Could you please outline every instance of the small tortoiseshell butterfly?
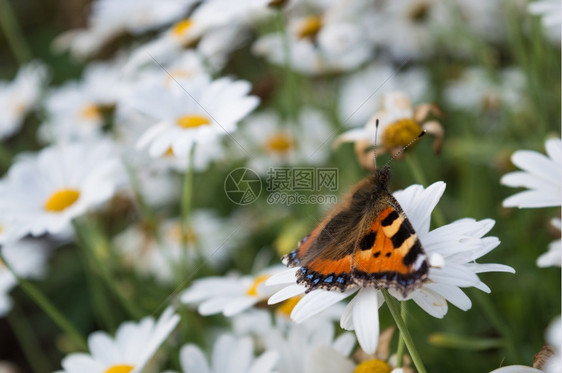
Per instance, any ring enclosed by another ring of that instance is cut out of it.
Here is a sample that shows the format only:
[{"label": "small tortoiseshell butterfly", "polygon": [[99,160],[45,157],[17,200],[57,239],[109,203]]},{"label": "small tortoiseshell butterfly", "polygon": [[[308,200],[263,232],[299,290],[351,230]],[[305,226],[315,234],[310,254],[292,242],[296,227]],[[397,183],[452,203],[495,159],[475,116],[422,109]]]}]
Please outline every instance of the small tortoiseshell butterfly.
[{"label": "small tortoiseshell butterfly", "polygon": [[420,287],[427,278],[429,265],[426,254],[411,224],[399,204],[387,189],[390,176],[390,167],[386,165],[356,185],[346,199],[307,236],[301,240],[296,249],[283,257],[283,263],[290,267],[301,267],[297,272],[297,282],[307,287],[306,293],[318,288],[329,290],[335,289],[343,292],[353,285],[380,288],[395,288],[405,297],[412,291]]}]

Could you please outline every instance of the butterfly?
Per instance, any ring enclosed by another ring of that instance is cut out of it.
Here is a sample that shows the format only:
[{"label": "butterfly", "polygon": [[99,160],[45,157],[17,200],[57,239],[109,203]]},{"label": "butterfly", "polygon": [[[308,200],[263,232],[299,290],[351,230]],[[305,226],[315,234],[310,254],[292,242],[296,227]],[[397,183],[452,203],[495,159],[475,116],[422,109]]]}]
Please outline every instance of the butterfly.
[{"label": "butterfly", "polygon": [[314,230],[300,241],[297,248],[282,258],[283,263],[290,267],[300,267],[297,272],[297,282],[306,286],[306,293],[318,288],[344,291],[353,286],[384,288],[395,288],[405,297],[414,290],[420,287],[427,279],[429,267],[426,253],[413,227],[397,201],[387,189],[390,178],[390,167],[386,165],[358,183],[340,205],[335,208]]}]

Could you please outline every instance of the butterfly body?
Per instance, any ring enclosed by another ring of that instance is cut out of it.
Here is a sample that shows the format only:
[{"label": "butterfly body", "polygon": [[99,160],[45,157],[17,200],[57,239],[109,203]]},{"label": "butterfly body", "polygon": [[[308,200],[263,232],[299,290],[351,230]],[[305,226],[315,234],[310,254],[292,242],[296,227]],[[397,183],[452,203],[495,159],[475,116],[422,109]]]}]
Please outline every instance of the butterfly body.
[{"label": "butterfly body", "polygon": [[422,285],[427,279],[428,268],[427,257],[414,229],[396,199],[389,193],[387,188],[390,177],[390,168],[386,166],[360,182],[337,208],[306,237],[299,244],[297,248],[283,258],[283,262],[290,267],[300,267],[297,273],[297,282],[305,285],[308,292],[317,288],[344,291],[353,286],[384,288],[395,288],[404,296]]}]

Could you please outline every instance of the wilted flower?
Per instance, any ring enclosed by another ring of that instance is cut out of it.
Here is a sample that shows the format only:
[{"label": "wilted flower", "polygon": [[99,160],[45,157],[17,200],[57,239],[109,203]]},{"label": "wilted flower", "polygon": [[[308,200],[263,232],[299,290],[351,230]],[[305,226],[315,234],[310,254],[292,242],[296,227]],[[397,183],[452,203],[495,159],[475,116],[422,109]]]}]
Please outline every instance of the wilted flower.
[{"label": "wilted flower", "polygon": [[365,124],[371,117],[381,107],[381,98],[384,94],[393,92],[399,89],[408,94],[412,101],[416,102],[420,101],[427,92],[429,87],[428,82],[429,77],[426,71],[422,68],[412,68],[405,70],[397,69],[389,64],[382,64],[379,63],[370,65],[366,68],[349,75],[345,79],[339,93],[338,111],[340,120],[343,126],[350,127],[356,127]]},{"label": "wilted flower", "polygon": [[[358,159],[362,166],[369,170],[374,170],[373,157],[375,143],[378,147],[377,155],[388,151],[395,155],[424,131],[435,136],[433,146],[434,152],[440,152],[444,132],[439,122],[435,120],[425,121],[430,113],[440,114],[439,110],[435,105],[427,104],[421,104],[414,109],[408,96],[401,92],[394,92],[383,95],[383,109],[375,113],[364,127],[347,131],[338,137],[334,143],[334,147],[343,142],[354,142]],[[375,136],[377,122],[379,126],[376,140]]]}]

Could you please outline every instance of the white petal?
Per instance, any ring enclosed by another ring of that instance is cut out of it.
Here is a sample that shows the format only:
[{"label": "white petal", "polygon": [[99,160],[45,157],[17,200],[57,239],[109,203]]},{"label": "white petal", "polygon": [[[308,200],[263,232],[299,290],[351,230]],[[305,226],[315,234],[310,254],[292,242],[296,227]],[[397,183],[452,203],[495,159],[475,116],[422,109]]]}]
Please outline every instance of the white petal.
[{"label": "white petal", "polygon": [[527,366],[515,365],[511,365],[513,366],[508,366],[496,369],[489,373],[543,373],[542,371]]},{"label": "white petal", "polygon": [[353,373],[355,366],[350,360],[336,352],[328,346],[319,346],[310,351],[310,357],[311,363],[308,369],[307,373]]},{"label": "white petal", "polygon": [[433,282],[441,283],[463,287],[470,287],[479,282],[478,276],[472,272],[464,265],[449,263],[443,268],[431,268],[429,273],[429,277]]},{"label": "white petal", "polygon": [[289,284],[296,283],[296,273],[300,268],[291,268],[291,269],[279,272],[274,274],[265,281],[266,286],[275,285]]},{"label": "white petal", "polygon": [[527,171],[533,175],[535,175],[556,185],[560,185],[559,172],[556,172],[558,167],[555,162],[544,155],[534,151],[520,150],[512,154],[511,161],[520,168]]},{"label": "white petal", "polygon": [[232,300],[223,310],[223,314],[228,317],[230,317],[241,312],[246,309],[251,307],[259,301],[259,298],[255,297],[243,297],[241,298],[237,298]]},{"label": "white petal", "polygon": [[358,341],[364,351],[368,354],[373,354],[375,351],[378,343],[379,333],[378,301],[377,290],[373,288],[362,288],[356,296],[356,301],[352,311],[353,324],[354,326]]},{"label": "white petal", "polygon": [[189,344],[182,347],[180,351],[180,362],[183,372],[188,373],[194,372],[201,373],[211,373],[209,369],[208,364],[204,355],[197,345]]},{"label": "white petal", "polygon": [[204,316],[212,315],[221,312],[232,300],[232,298],[224,297],[218,297],[205,301],[199,305],[198,310],[199,313]]},{"label": "white petal", "polygon": [[518,193],[505,199],[502,204],[505,207],[532,208],[537,208],[559,206],[561,205],[560,194],[559,192],[555,190],[546,192],[544,191],[530,190]]},{"label": "white petal", "polygon": [[279,358],[279,355],[277,351],[266,351],[258,358],[253,363],[249,373],[272,373],[277,362]]},{"label": "white petal", "polygon": [[271,296],[268,301],[268,304],[275,304],[281,302],[298,295],[304,294],[306,287],[302,285],[294,284],[296,285],[290,285],[280,290],[276,293]]},{"label": "white petal", "polygon": [[342,329],[351,331],[354,330],[353,320],[352,315],[352,311],[355,304],[355,301],[356,297],[354,297],[346,306],[342,314],[340,321],[340,326]]},{"label": "white petal", "polygon": [[432,316],[438,318],[443,318],[447,312],[448,308],[446,300],[441,296],[429,289],[423,288],[414,292],[412,298],[416,304],[417,304],[424,310]]},{"label": "white petal", "polygon": [[344,333],[337,337],[332,346],[334,350],[338,351],[344,356],[349,356],[353,350],[355,343],[355,336],[351,333]]},{"label": "white petal", "polygon": [[425,189],[419,185],[413,185],[402,191],[398,191],[394,193],[394,196],[398,201],[400,205],[408,217],[418,235],[421,237],[429,231],[431,214],[445,190],[446,186],[444,182],[440,181],[434,183],[426,188]]},{"label": "white petal", "polygon": [[469,269],[475,273],[498,272],[516,273],[512,267],[505,265],[501,264],[489,263],[482,263],[484,264],[476,263],[468,263],[464,266]]},{"label": "white petal", "polygon": [[344,299],[357,290],[357,287],[342,293],[340,292],[321,290],[316,290],[312,291],[306,295],[300,300],[291,313],[291,317],[295,322],[299,323],[321,312],[332,305]]},{"label": "white petal", "polygon": [[447,301],[464,311],[470,309],[472,304],[470,298],[459,288],[455,286],[442,284],[427,284],[425,287],[444,297]]},{"label": "white petal", "polygon": [[253,340],[249,337],[245,337],[236,341],[236,343],[232,352],[232,359],[230,359],[228,368],[224,373],[240,373],[248,371],[253,358]]}]

